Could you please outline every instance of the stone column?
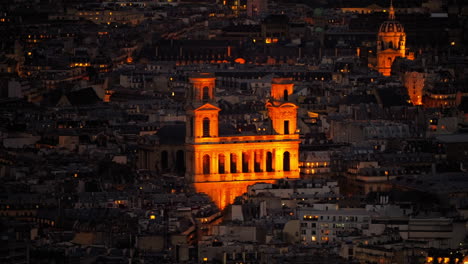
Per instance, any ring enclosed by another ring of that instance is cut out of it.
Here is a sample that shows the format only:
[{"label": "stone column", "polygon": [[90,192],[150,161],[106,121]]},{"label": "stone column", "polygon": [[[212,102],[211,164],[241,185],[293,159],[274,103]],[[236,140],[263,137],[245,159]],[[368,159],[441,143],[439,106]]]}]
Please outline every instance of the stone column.
[{"label": "stone column", "polygon": [[274,155],[275,159],[274,163],[275,165],[275,171],[283,171],[283,159],[282,155],[284,151],[282,149],[279,151],[275,150]]},{"label": "stone column", "polygon": [[218,153],[214,152],[210,152],[211,162],[210,174],[218,174]]},{"label": "stone column", "polygon": [[236,159],[237,157],[236,163],[237,173],[242,173],[242,151],[241,151],[236,153]]},{"label": "stone column", "polygon": [[193,175],[200,174],[204,171],[203,170],[202,155],[203,154],[195,150],[194,154],[195,156],[193,164]]},{"label": "stone column", "polygon": [[228,174],[230,173],[230,167],[231,161],[230,154],[231,153],[227,152],[222,153],[225,155],[225,173]]},{"label": "stone column", "polygon": [[266,172],[266,155],[267,151],[265,150],[261,150],[260,163],[260,168],[262,172]]}]

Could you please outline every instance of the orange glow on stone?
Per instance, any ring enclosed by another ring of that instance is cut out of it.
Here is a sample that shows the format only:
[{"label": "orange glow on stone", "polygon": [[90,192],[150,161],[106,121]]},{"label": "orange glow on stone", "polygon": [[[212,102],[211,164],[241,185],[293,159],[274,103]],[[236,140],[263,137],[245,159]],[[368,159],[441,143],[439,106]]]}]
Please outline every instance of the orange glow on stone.
[{"label": "orange glow on stone", "polygon": [[275,100],[279,101],[284,100],[285,90],[288,96],[292,94],[293,92],[293,88],[294,86],[292,78],[273,78],[271,86],[271,97]]},{"label": "orange glow on stone", "polygon": [[235,63],[241,64],[245,64],[246,60],[245,62],[245,59],[241,58],[237,58],[235,61]]},{"label": "orange glow on stone", "polygon": [[292,79],[282,78],[275,79],[272,84],[272,98],[266,105],[275,132],[271,134],[254,134],[219,136],[218,112],[222,110],[215,105],[215,83],[216,77],[211,73],[198,73],[191,76],[189,80],[192,86],[188,96],[191,103],[187,108],[187,115],[188,121],[186,125],[187,148],[186,179],[193,184],[196,191],[206,193],[217,205],[221,209],[232,203],[236,197],[245,193],[248,186],[260,182],[272,183],[276,180],[286,178],[295,179],[300,177],[298,164],[300,136],[296,133],[297,123],[297,106],[287,100],[293,91]]},{"label": "orange glow on stone", "polygon": [[247,187],[256,183],[261,182],[270,183],[274,183],[276,180],[264,180],[262,181],[243,181],[221,182],[214,182],[194,183],[195,190],[198,192],[206,193],[215,203],[218,207],[222,210],[228,205],[233,203],[235,198],[247,192]]}]

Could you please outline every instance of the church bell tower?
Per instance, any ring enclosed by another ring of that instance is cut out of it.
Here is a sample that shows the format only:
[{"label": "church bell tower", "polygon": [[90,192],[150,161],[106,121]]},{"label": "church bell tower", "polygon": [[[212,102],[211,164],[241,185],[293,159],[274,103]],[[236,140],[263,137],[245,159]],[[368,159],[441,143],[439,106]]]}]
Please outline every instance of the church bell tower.
[{"label": "church bell tower", "polygon": [[203,138],[212,137],[218,137],[218,114],[221,109],[215,106],[215,78],[213,74],[205,73],[199,73],[188,78],[191,86],[188,91],[187,115],[188,119],[186,123],[186,142],[196,142]]},{"label": "church bell tower", "polygon": [[297,120],[297,109],[298,107],[294,104],[289,102],[289,97],[293,92],[293,87],[292,78],[273,78],[271,86],[271,99],[267,102],[266,106],[268,110],[268,114],[272,122],[272,127],[275,134],[283,135],[292,134],[296,134]]}]

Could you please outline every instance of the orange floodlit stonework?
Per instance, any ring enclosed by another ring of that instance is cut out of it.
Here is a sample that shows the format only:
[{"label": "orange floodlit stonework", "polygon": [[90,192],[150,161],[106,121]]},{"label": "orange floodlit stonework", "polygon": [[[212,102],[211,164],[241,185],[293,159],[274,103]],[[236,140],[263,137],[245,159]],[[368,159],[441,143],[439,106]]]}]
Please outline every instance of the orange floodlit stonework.
[{"label": "orange floodlit stonework", "polygon": [[392,4],[389,11],[389,17],[387,21],[383,22],[379,29],[377,40],[377,69],[382,75],[387,76],[391,76],[391,67],[394,61],[398,57],[405,58],[406,54],[406,34],[404,31],[403,25],[399,22],[395,20],[395,11]]},{"label": "orange floodlit stonework", "polygon": [[426,75],[425,73],[415,72],[406,72],[403,77],[403,82],[408,92],[408,94],[413,105],[422,105],[424,84],[425,84]]},{"label": "orange floodlit stonework", "polygon": [[293,93],[293,89],[294,85],[292,82],[292,78],[273,78],[272,82],[271,91],[271,96],[273,100],[280,102],[284,101],[288,101],[288,96]]},{"label": "orange floodlit stonework", "polygon": [[211,182],[193,183],[196,191],[206,193],[216,204],[220,209],[224,209],[228,205],[232,203],[237,196],[241,195],[246,192],[248,186],[254,184],[258,182],[273,183],[275,182],[275,180],[249,181],[243,181],[239,180],[237,181]]},{"label": "orange floodlit stonework", "polygon": [[216,106],[214,95],[215,85],[215,77],[210,74],[198,74],[190,78],[192,88],[189,93],[187,106],[186,139],[187,148],[186,157],[186,179],[194,184],[196,191],[207,193],[219,207],[223,208],[233,202],[234,198],[246,192],[247,186],[260,182],[272,182],[277,179],[288,178],[299,178],[299,169],[298,165],[299,135],[295,133],[297,124],[297,106],[287,100],[293,89],[293,84],[285,79],[274,79],[272,86],[272,99],[268,101],[266,105],[274,132],[268,135],[263,134],[219,136],[218,129],[218,114],[221,109]]}]

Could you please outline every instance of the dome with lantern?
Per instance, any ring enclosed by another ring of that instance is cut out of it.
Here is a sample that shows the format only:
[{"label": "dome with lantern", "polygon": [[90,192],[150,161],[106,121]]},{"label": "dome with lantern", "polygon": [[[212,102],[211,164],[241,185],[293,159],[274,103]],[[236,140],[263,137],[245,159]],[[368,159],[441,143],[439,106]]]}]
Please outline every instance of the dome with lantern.
[{"label": "dome with lantern", "polygon": [[398,33],[402,33],[404,32],[404,28],[402,24],[399,22],[395,20],[395,11],[393,7],[393,4],[391,4],[390,7],[388,20],[382,23],[379,29],[379,33],[389,33],[393,32]]}]

